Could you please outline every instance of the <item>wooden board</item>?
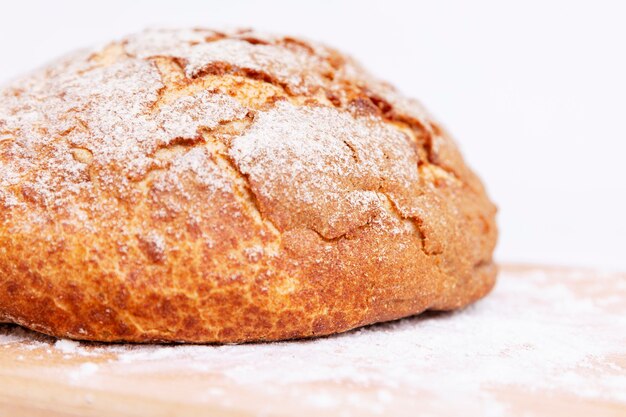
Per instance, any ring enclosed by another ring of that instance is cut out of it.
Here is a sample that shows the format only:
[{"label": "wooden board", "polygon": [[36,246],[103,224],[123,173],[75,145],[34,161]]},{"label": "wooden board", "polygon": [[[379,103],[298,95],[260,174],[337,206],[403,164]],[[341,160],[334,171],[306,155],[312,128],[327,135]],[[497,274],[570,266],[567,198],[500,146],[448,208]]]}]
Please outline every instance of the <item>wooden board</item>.
[{"label": "wooden board", "polygon": [[603,273],[586,270],[504,265],[496,288],[489,297],[462,311],[453,313],[430,313],[392,323],[377,325],[338,336],[309,341],[233,346],[104,345],[59,341],[8,325],[0,325],[0,416],[193,416],[214,415],[237,416],[347,416],[436,414],[441,415],[515,415],[626,416],[626,274]]}]

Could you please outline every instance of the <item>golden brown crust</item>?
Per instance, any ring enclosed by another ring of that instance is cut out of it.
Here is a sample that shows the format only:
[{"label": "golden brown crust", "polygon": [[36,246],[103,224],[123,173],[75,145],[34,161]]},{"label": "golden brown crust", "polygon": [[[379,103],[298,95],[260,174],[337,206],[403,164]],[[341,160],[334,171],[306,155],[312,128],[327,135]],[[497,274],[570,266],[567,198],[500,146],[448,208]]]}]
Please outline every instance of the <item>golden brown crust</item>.
[{"label": "golden brown crust", "polygon": [[452,140],[417,103],[400,96],[393,88],[370,77],[352,60],[331,49],[310,42],[246,31],[220,32],[200,29],[144,32],[96,51],[75,55],[17,81],[0,91],[0,318],[56,336],[98,341],[127,341],[236,342],[285,339],[330,334],[431,309],[447,310],[462,307],[484,296],[494,284],[496,270],[491,258],[496,239],[495,210],[477,177],[468,169]]}]

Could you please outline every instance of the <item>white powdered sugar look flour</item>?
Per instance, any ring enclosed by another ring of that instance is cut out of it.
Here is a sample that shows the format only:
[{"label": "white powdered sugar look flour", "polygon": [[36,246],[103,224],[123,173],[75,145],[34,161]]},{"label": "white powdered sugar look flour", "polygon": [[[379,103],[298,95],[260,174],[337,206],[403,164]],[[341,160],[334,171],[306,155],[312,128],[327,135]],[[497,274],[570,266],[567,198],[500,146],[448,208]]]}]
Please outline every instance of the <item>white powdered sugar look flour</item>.
[{"label": "white powdered sugar look flour", "polygon": [[[19,345],[23,351],[49,349],[54,342],[52,351],[84,361],[57,372],[73,384],[90,384],[90,378],[118,374],[128,378],[164,375],[203,375],[207,383],[202,392],[215,400],[228,404],[233,387],[250,390],[266,398],[298,401],[305,406],[329,410],[335,408],[352,410],[354,415],[373,410],[384,414],[394,404],[452,404],[477,408],[484,414],[506,415],[508,403],[498,394],[507,389],[533,396],[560,395],[626,405],[626,314],[626,277],[618,275],[516,269],[508,268],[503,272],[493,294],[461,312],[428,314],[391,323],[378,325],[336,336],[314,340],[237,346],[95,345],[66,341],[48,342],[22,330],[5,330],[0,336],[0,344],[9,347]],[[352,395],[336,386],[352,387]]]},{"label": "white powdered sugar look flour", "polygon": [[[399,234],[413,227],[402,219],[425,217],[414,208],[425,205],[407,191],[420,187],[417,162],[426,163],[425,156],[418,156],[415,135],[430,131],[433,148],[443,139],[432,132],[431,121],[417,101],[402,98],[394,89],[374,79],[349,58],[314,42],[242,30],[229,31],[160,29],[143,32],[103,47],[74,54],[0,88],[0,208],[13,215],[20,215],[29,220],[17,222],[0,216],[13,232],[44,233],[36,228],[51,223],[52,213],[62,213],[64,227],[90,233],[104,226],[126,230],[124,213],[153,191],[169,197],[167,208],[155,209],[154,218],[164,218],[174,212],[183,217],[186,211],[180,202],[192,200],[181,178],[206,187],[208,198],[217,207],[226,204],[224,195],[234,195],[233,184],[243,173],[257,199],[269,201],[278,214],[306,208],[307,225],[286,217],[276,220],[279,228],[291,229],[303,226],[331,239],[368,224]],[[366,106],[377,108],[376,99],[394,111],[394,122]],[[150,229],[137,223],[132,231],[139,237],[150,233]],[[452,183],[456,177],[439,170],[441,177]],[[195,223],[199,213],[191,213],[186,222]],[[280,217],[267,208],[269,217]]]}]

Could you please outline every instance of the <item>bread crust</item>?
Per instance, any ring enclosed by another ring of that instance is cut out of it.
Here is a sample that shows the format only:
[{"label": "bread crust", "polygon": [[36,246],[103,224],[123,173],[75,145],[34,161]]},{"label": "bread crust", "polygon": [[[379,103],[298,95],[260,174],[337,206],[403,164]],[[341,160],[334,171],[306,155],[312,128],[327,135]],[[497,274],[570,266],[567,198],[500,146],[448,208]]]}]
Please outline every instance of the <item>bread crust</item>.
[{"label": "bread crust", "polygon": [[146,31],[94,51],[80,52],[5,86],[0,92],[0,319],[59,337],[98,341],[224,343],[276,340],[326,335],[422,312],[460,308],[486,295],[494,284],[497,270],[491,258],[497,237],[495,210],[477,176],[467,167],[451,137],[417,104],[371,76],[351,59],[330,48],[307,41],[244,30],[225,32],[196,29]]}]

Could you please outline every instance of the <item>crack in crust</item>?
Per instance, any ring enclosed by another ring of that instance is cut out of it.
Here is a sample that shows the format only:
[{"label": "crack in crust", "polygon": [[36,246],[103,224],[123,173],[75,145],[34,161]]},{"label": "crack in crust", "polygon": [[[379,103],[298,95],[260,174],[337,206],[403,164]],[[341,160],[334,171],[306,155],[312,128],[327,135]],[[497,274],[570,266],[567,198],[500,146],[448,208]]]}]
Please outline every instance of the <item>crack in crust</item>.
[{"label": "crack in crust", "polygon": [[[216,157],[220,168],[229,173],[235,185],[235,195],[238,200],[246,210],[250,217],[254,219],[256,223],[267,227],[275,238],[279,239],[281,234],[268,216],[264,216],[257,197],[252,190],[247,176],[241,172],[236,164],[229,155],[229,150],[225,143],[229,139],[224,137],[220,140],[220,130],[214,130],[204,129],[202,133],[206,146],[211,149],[211,154]],[[251,122],[249,121],[244,129],[238,129],[239,132],[244,132]]]},{"label": "crack in crust", "polygon": [[259,225],[267,227],[275,238],[280,238],[280,232],[268,217],[264,216],[256,195],[252,191],[247,176],[240,171],[236,164],[229,155],[228,143],[232,138],[242,134],[252,123],[253,117],[249,114],[246,118],[222,122],[217,128],[198,127],[198,136],[191,138],[178,138],[160,146],[154,154],[162,163],[155,166],[147,172],[145,176],[137,181],[144,183],[143,188],[147,188],[146,183],[152,180],[157,172],[165,170],[172,164],[172,160],[186,153],[191,149],[201,147],[207,149],[221,171],[227,173],[234,188],[233,194],[249,216]]},{"label": "crack in crust", "polygon": [[[293,90],[287,82],[282,82],[269,72],[251,68],[237,66],[223,61],[213,62],[204,66],[189,78],[184,69],[188,63],[185,59],[174,56],[157,56],[151,57],[159,67],[165,85],[164,89],[192,84],[198,80],[202,83],[208,76],[222,77],[226,75],[242,77],[268,84],[280,89],[285,97],[318,105],[331,105],[340,110],[349,110],[357,116],[376,116],[389,123],[400,126],[411,133],[412,138],[419,148],[419,164],[427,163],[438,166],[463,184],[464,180],[456,172],[441,164],[433,147],[433,137],[444,135],[439,126],[431,122],[426,123],[401,111],[387,100],[355,81],[338,75],[345,70],[346,60],[341,58],[339,54],[331,50],[330,55],[325,58],[331,69],[323,74],[323,78],[331,82],[340,79],[345,96],[343,100],[327,85],[322,84],[314,86],[305,96]],[[311,55],[315,55],[315,50],[305,42],[286,37],[276,44],[296,45]],[[270,41],[261,40],[248,36],[236,37],[253,45],[271,45]],[[207,42],[213,42],[229,38],[225,33],[216,32]],[[275,103],[276,97],[266,100],[260,108],[265,108]],[[166,67],[167,71],[161,71],[162,66]],[[160,97],[155,104],[162,102]]]},{"label": "crack in crust", "polygon": [[[152,107],[157,108],[163,103],[168,101],[168,95],[181,95],[181,90],[187,93],[202,88],[207,88],[207,80],[215,76],[222,80],[226,75],[244,78],[276,87],[282,92],[283,97],[270,96],[260,103],[251,103],[248,98],[246,105],[259,109],[267,109],[275,105],[277,100],[288,98],[294,100],[302,99],[302,95],[292,91],[287,83],[280,82],[268,72],[234,66],[225,62],[215,62],[205,66],[190,78],[186,74],[184,69],[187,64],[185,60],[177,57],[158,56],[149,58],[157,65],[164,87],[159,90],[159,97]],[[433,123],[428,126],[416,119],[404,114],[400,114],[392,104],[363,87],[344,80],[348,90],[358,91],[356,98],[351,98],[347,107],[338,99],[332,99],[334,96],[328,88],[322,87],[324,97],[328,99],[325,103],[313,102],[317,105],[331,105],[340,110],[348,110],[361,117],[375,116],[401,128],[413,141],[417,145],[418,165],[431,164],[444,171],[456,181],[462,182],[456,173],[438,165],[432,147],[432,135],[441,133]],[[423,251],[427,256],[440,255],[442,250],[440,245],[427,245],[423,225],[423,220],[417,216],[403,216],[387,194],[383,193],[389,203],[390,210],[399,221],[409,220],[420,239]],[[248,196],[244,201],[252,201],[259,217],[263,219],[257,196],[251,189],[248,176],[242,174],[232,159],[228,159],[230,164],[245,181]],[[363,224],[336,237],[329,238],[316,229],[309,227],[325,241],[335,241],[353,233],[357,229],[370,227],[370,219]],[[333,73],[326,77],[333,81],[346,62],[333,60]],[[360,163],[358,153],[352,144],[344,140],[344,144],[349,148],[356,164]],[[303,42],[298,42],[290,39],[286,42],[295,44],[307,50],[308,54],[314,54],[314,50]],[[248,38],[241,39],[254,45],[261,44],[267,45],[269,42]],[[227,38],[226,34],[220,33],[209,40],[212,42]],[[224,85],[211,90],[225,92]],[[192,144],[195,139],[184,139]],[[232,90],[228,94],[235,96]],[[268,217],[264,220],[271,223]]]},{"label": "crack in crust", "polygon": [[[187,87],[195,82],[202,85],[209,76],[223,77],[224,75],[241,76],[257,81],[279,87],[285,95],[291,98],[300,98],[301,96],[292,92],[285,83],[280,83],[273,77],[264,72],[242,68],[238,68],[223,62],[217,62],[205,67],[191,78],[187,78],[184,71],[185,63],[180,59],[173,57],[152,57],[159,70],[164,87],[159,90],[159,98],[151,108],[158,108],[162,103],[167,101],[167,94],[180,94],[180,90]],[[254,207],[255,218],[260,222],[267,222],[275,232],[279,234],[276,227],[267,216],[263,216],[258,200],[258,196],[252,191],[248,176],[242,173],[232,159],[227,157],[229,151],[223,142],[215,140],[211,133],[217,133],[205,128],[202,136],[204,140],[199,142],[200,137],[192,138],[179,138],[159,148],[159,150],[173,146],[186,145],[193,146],[197,144],[211,147],[213,154],[221,161],[228,161],[228,171],[245,181],[245,186],[241,186],[238,194],[244,207]],[[410,126],[407,122],[403,122],[392,116],[393,110],[389,104],[381,99],[373,100],[369,95],[352,100],[351,105],[356,103],[356,115],[366,116],[376,113],[391,121],[402,123],[415,132],[417,122]],[[380,192],[385,198],[388,213],[401,222],[409,220],[413,226],[412,228],[420,239],[424,253],[428,255],[439,255],[440,251],[431,251],[426,248],[424,233],[421,227],[422,221],[416,217],[407,217],[402,215],[394,203],[386,193]],[[371,219],[364,223],[335,237],[325,237],[323,233],[314,228],[308,227],[313,231],[324,241],[333,242],[351,235],[357,231],[371,226]],[[360,164],[358,153],[355,147],[344,139],[343,142],[350,151],[355,163]],[[266,108],[268,103],[273,106],[276,100],[267,100],[259,108]],[[215,40],[224,39],[225,35],[220,34]],[[333,104],[335,108],[346,110],[340,105]],[[238,129],[237,135],[244,133],[245,129]],[[419,131],[424,131],[423,126],[419,125]],[[309,47],[308,52],[314,53]],[[382,112],[376,112],[371,109],[379,110]],[[256,45],[261,42],[251,42]],[[220,167],[226,167],[221,162]]]}]

